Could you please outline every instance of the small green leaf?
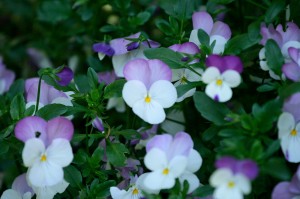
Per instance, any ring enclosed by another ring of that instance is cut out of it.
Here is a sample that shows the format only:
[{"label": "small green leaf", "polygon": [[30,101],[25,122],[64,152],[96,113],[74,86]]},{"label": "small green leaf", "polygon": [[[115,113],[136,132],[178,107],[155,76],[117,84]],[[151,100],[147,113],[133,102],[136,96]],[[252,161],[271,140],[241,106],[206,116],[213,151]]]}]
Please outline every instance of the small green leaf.
[{"label": "small green leaf", "polygon": [[88,69],[87,76],[89,85],[92,89],[97,87],[98,83],[99,85],[98,80],[98,76],[94,69],[90,67]]},{"label": "small green leaf", "polygon": [[286,86],[281,87],[279,90],[279,96],[283,99],[285,99],[289,97],[293,94],[299,92],[300,92],[300,82],[296,82],[291,84],[290,84]]},{"label": "small green leaf", "polygon": [[274,21],[276,17],[278,17],[280,13],[284,11],[286,6],[285,3],[285,1],[279,0],[274,0],[271,5],[266,12],[264,21],[267,23],[270,23]]},{"label": "small green leaf", "polygon": [[12,101],[10,107],[10,114],[13,120],[17,120],[21,119],[24,115],[25,109],[25,102],[24,98],[22,94],[19,94],[15,96]]},{"label": "small green leaf", "polygon": [[67,106],[60,104],[50,104],[43,107],[37,111],[36,115],[45,119],[45,120],[49,120],[56,117],[60,116],[67,112],[68,108]]},{"label": "small green leaf", "polygon": [[11,100],[17,95],[21,93],[23,94],[24,93],[25,83],[23,79],[18,79],[20,80],[17,80],[11,85],[7,94],[7,95]]},{"label": "small green leaf", "polygon": [[130,129],[127,129],[119,131],[114,131],[110,134],[115,135],[122,136],[126,138],[126,139],[139,138],[141,137],[140,132],[139,134],[136,130]]},{"label": "small green leaf", "polygon": [[276,140],[275,140],[271,143],[267,149],[263,154],[263,157],[261,158],[266,159],[270,157],[276,152],[280,149],[280,140],[278,139]]},{"label": "small green leaf", "polygon": [[203,185],[205,186],[201,186],[196,189],[193,193],[192,195],[194,196],[201,197],[205,197],[211,195],[212,195],[214,188],[209,185]]},{"label": "small green leaf", "polygon": [[225,120],[226,116],[230,111],[226,106],[225,104],[219,103],[215,101],[208,97],[205,93],[201,92],[196,92],[193,97],[196,108],[201,114],[203,117],[212,122],[216,125],[223,125],[228,122]]},{"label": "small green leaf", "polygon": [[199,29],[197,33],[198,38],[202,46],[203,44],[204,46],[209,47],[210,45],[210,39],[209,35],[204,31],[205,30]]},{"label": "small green leaf", "polygon": [[234,37],[227,42],[225,48],[225,52],[222,54],[232,54],[236,55],[240,53],[244,50],[251,47],[256,44],[257,44],[258,40],[252,41],[254,40],[250,40],[249,36],[246,32],[245,34],[241,34]]},{"label": "small green leaf", "polygon": [[282,72],[281,73],[281,69],[284,63],[284,58],[278,45],[274,40],[270,39],[268,40],[267,41],[265,47],[266,52],[265,52],[267,63],[270,69],[276,74],[280,76]]},{"label": "small green leaf", "polygon": [[266,173],[282,181],[290,180],[291,178],[291,172],[288,167],[285,160],[280,158],[273,158],[269,160],[265,163],[265,164],[261,166],[261,172]]},{"label": "small green leaf", "polygon": [[202,137],[203,141],[209,141],[214,138],[217,133],[219,132],[220,128],[217,126],[211,126],[202,133]]},{"label": "small green leaf", "polygon": [[160,30],[165,34],[169,36],[172,35],[172,29],[170,24],[165,20],[161,19],[157,19],[155,22],[156,28],[157,26],[159,30]]},{"label": "small green leaf", "polygon": [[71,165],[67,166],[69,167],[64,168],[64,175],[65,179],[69,184],[70,182],[70,186],[74,187],[81,188],[82,179],[81,172],[75,167]]},{"label": "small green leaf", "polygon": [[125,79],[119,79],[121,80],[117,80],[105,87],[104,92],[104,98],[107,99],[114,97],[122,97],[122,90],[126,81]]},{"label": "small green leaf", "polygon": [[255,160],[261,159],[261,158],[263,154],[264,149],[260,140],[255,140],[251,147],[250,152],[250,157]]},{"label": "small green leaf", "polygon": [[129,153],[128,149],[124,145],[120,143],[116,143],[106,142],[107,144],[106,152],[108,160],[112,163],[111,164],[115,166],[116,167],[124,166],[126,161],[126,155],[125,157],[124,153]]},{"label": "small green leaf", "polygon": [[49,22],[54,24],[60,21],[65,20],[68,18],[71,13],[71,6],[69,2],[70,1],[60,0],[49,0],[47,1],[43,1],[38,11],[38,19],[42,21]]},{"label": "small green leaf", "polygon": [[202,82],[189,82],[185,84],[181,84],[176,87],[177,92],[177,96],[178,98],[182,96],[187,92],[192,89],[202,84]]}]

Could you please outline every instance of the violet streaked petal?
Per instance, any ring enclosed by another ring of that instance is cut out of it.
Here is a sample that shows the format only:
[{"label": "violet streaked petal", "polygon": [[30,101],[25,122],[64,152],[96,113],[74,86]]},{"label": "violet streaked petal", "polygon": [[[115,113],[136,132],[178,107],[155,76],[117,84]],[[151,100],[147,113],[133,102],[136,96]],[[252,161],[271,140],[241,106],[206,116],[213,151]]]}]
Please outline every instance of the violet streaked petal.
[{"label": "violet streaked petal", "polygon": [[199,47],[194,43],[192,42],[186,42],[182,44],[181,45],[177,51],[180,52],[194,55],[195,54],[199,53],[200,51]]},{"label": "violet streaked petal", "polygon": [[193,27],[193,29],[203,29],[209,36],[213,26],[213,20],[209,13],[205,12],[197,12],[192,15]]},{"label": "violet streaked petal", "polygon": [[134,59],[136,60],[129,61],[125,66],[123,71],[124,77],[125,77],[127,81],[132,80],[138,80],[144,83],[147,88],[151,87],[150,86],[150,79],[151,71],[149,67],[148,61],[144,59]]},{"label": "violet streaked petal", "polygon": [[104,131],[103,121],[100,119],[102,118],[96,117],[93,121],[92,123],[93,127],[97,129],[101,132]]},{"label": "violet streaked petal", "polygon": [[59,78],[59,80],[57,81],[59,85],[63,86],[67,86],[71,81],[72,80],[74,75],[72,70],[68,67],[64,67],[60,72],[56,74]]},{"label": "violet streaked petal", "polygon": [[300,182],[298,177],[296,173],[292,178],[291,182],[289,186],[289,191],[294,194],[300,195]]},{"label": "violet streaked petal", "polygon": [[288,53],[290,57],[293,61],[299,65],[300,63],[298,61],[300,57],[300,50],[296,48],[292,47],[288,48]]},{"label": "violet streaked petal", "polygon": [[218,69],[221,73],[225,71],[227,69],[223,59],[220,55],[209,55],[206,60],[206,66],[209,67],[214,67],[218,68]]},{"label": "violet streaked petal", "polygon": [[299,108],[300,104],[300,93],[298,93],[300,92],[296,93],[291,96],[287,99],[285,101],[283,106],[283,110],[284,112],[288,112],[292,114],[294,117],[296,123],[298,123],[300,120],[300,112]]},{"label": "violet streaked petal", "polygon": [[115,53],[114,49],[108,44],[104,43],[97,43],[92,46],[94,47],[92,47],[94,52],[98,52],[99,54],[99,52],[108,56],[113,56]]},{"label": "violet streaked petal", "polygon": [[56,118],[49,120],[47,126],[47,145],[50,145],[54,139],[59,138],[61,138],[66,139],[70,141],[72,139],[74,131],[74,129],[73,125],[71,121],[63,117],[56,117]]},{"label": "violet streaked petal", "polygon": [[149,48],[149,43],[150,45],[150,47],[153,48],[157,48],[161,46],[160,43],[157,42],[152,40],[148,40],[148,43],[147,41],[143,41],[142,44],[144,46]]},{"label": "violet streaked petal", "polygon": [[256,178],[258,174],[258,167],[256,163],[254,161],[250,160],[240,160],[242,161],[238,161],[238,163],[236,167],[238,173],[241,173],[245,175],[248,179],[252,180]]},{"label": "violet streaked petal", "polygon": [[140,44],[139,42],[131,42],[131,43],[127,45],[126,49],[128,50],[126,51],[131,51],[136,49],[139,48]]},{"label": "violet streaked petal", "polygon": [[237,160],[235,158],[227,156],[226,156],[219,158],[215,163],[215,167],[219,169],[222,168],[226,168],[231,169],[231,171],[235,173],[236,172],[236,168]]},{"label": "violet streaked petal", "polygon": [[243,71],[243,65],[241,59],[237,56],[225,56],[224,55],[223,60],[226,66],[226,70],[227,70],[231,69],[236,71],[240,73]]},{"label": "violet streaked petal", "polygon": [[[23,119],[18,122],[15,128],[15,134],[16,138],[24,142],[25,142],[29,139],[38,137],[40,139],[45,143],[47,138],[47,122],[43,119],[39,117],[35,116],[31,116]],[[40,134],[39,136],[37,135]]]},{"label": "violet streaked petal", "polygon": [[192,139],[190,135],[184,132],[180,132],[176,134],[170,147],[167,154],[169,160],[170,160],[176,156],[184,156],[188,157],[189,154],[194,144]]},{"label": "violet streaked petal", "polygon": [[280,25],[277,26],[276,30],[281,34],[283,39],[283,43],[285,43],[289,41],[299,41],[300,39],[300,30],[298,26],[294,23],[293,22],[289,22],[288,21],[287,26],[285,33],[282,29],[282,26]]},{"label": "violet streaked petal", "polygon": [[38,84],[39,78],[30,78],[26,80],[25,83],[25,92],[27,93],[32,85],[37,84]]},{"label": "violet streaked petal", "polygon": [[0,77],[2,79],[5,81],[5,85],[4,92],[8,91],[13,82],[15,78],[15,73],[13,71],[9,70],[5,70],[3,74],[0,75],[3,77]]},{"label": "violet streaked petal", "polygon": [[114,71],[106,71],[108,72],[104,72],[98,73],[98,82],[100,83],[104,82],[107,85],[113,82],[117,79],[117,77]]},{"label": "violet streaked petal", "polygon": [[230,27],[226,24],[222,22],[218,21],[216,22],[215,22],[211,31],[210,36],[215,35],[219,35],[223,37],[227,40],[229,40],[231,37],[231,32]]},{"label": "violet streaked petal", "polygon": [[260,33],[262,36],[263,37],[259,43],[262,45],[265,45],[268,39],[272,39],[276,41],[277,44],[281,47],[283,44],[283,40],[281,34],[277,31],[275,30],[272,24],[267,27],[265,26],[267,25],[263,24],[261,26]]},{"label": "violet streaked petal", "polygon": [[[118,39],[114,39],[110,41],[110,45],[113,49],[115,51],[114,55],[120,55],[124,54],[128,52],[127,47],[127,45],[131,43],[132,41],[122,38],[116,38]],[[137,33],[126,37],[124,38],[138,38],[140,34],[141,33]]]},{"label": "violet streaked petal", "polygon": [[[163,62],[157,59],[152,59],[154,60],[148,60],[149,68],[151,72],[151,74],[149,78],[149,86],[150,86],[155,82],[159,80],[164,80],[171,81],[172,77],[172,72],[168,65],[167,65]],[[148,75],[149,77],[149,74]]]},{"label": "violet streaked petal", "polygon": [[33,196],[33,191],[31,187],[28,185],[26,177],[26,173],[25,173],[23,174],[22,174],[15,178],[14,182],[13,180],[12,189],[14,190],[21,194],[22,197],[25,193],[30,192],[31,192]]},{"label": "violet streaked petal", "polygon": [[174,44],[174,45],[167,47],[170,49],[176,52],[180,49],[181,45],[182,44]]},{"label": "violet streaked petal", "polygon": [[158,135],[154,136],[151,140],[149,140],[146,146],[146,151],[148,152],[153,148],[157,148],[165,152],[167,152],[172,143],[173,139],[171,135],[167,134],[162,134],[164,135]]},{"label": "violet streaked petal", "polygon": [[277,184],[275,188],[273,190],[272,195],[272,199],[292,199],[295,195],[289,192],[289,188],[288,190],[290,183],[288,182],[282,182],[278,184]]},{"label": "violet streaked petal", "polygon": [[293,81],[295,81],[295,82],[300,80],[300,65],[299,67],[296,63],[292,62],[290,63],[284,64],[282,68],[282,70],[285,76],[289,79]]}]

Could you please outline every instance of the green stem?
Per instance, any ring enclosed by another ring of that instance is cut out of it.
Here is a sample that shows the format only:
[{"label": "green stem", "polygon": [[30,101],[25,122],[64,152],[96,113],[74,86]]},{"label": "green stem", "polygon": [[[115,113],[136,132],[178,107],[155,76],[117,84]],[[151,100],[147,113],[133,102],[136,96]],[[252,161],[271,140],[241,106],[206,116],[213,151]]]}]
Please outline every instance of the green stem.
[{"label": "green stem", "polygon": [[41,75],[39,79],[38,88],[37,98],[35,110],[35,115],[37,113],[39,106],[40,97],[41,83],[43,75]]},{"label": "green stem", "polygon": [[254,5],[260,8],[267,10],[267,7],[260,5],[262,4],[257,3],[252,0],[247,0],[248,3],[249,1],[249,3]]}]

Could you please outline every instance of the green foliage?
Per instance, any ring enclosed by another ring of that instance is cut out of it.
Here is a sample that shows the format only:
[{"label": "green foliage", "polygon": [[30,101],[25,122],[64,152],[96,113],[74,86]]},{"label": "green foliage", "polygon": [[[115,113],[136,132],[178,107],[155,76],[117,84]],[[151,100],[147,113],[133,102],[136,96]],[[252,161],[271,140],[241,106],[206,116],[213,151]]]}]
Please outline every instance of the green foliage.
[{"label": "green foliage", "polygon": [[121,143],[117,143],[105,142],[107,143],[106,154],[107,152],[107,157],[111,164],[115,166],[116,167],[124,166],[126,161],[126,158],[125,153],[129,153],[128,149]]},{"label": "green foliage", "polygon": [[284,59],[280,49],[278,45],[274,40],[270,39],[271,40],[268,40],[265,46],[266,52],[266,57],[267,63],[269,67],[272,71],[278,75],[281,75],[281,69],[284,63]]}]

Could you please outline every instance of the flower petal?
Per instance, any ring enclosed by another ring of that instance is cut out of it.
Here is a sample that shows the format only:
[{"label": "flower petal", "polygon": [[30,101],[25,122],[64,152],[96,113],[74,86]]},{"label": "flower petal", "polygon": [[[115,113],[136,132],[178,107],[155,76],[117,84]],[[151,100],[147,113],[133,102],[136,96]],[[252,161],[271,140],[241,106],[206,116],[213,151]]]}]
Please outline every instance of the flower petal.
[{"label": "flower petal", "polygon": [[207,84],[208,84],[214,81],[219,77],[220,77],[220,72],[218,68],[214,67],[210,67],[208,68],[204,71],[204,72],[202,76],[202,81]]},{"label": "flower petal", "polygon": [[169,164],[169,168],[170,172],[174,177],[175,178],[179,177],[185,170],[187,165],[187,161],[188,161],[187,157],[179,155],[174,157],[171,160]]},{"label": "flower petal", "polygon": [[213,50],[213,54],[222,54],[224,52],[225,46],[227,42],[227,40],[223,37],[218,35],[214,35],[210,37],[210,46],[214,41],[215,43]]},{"label": "flower petal", "polygon": [[171,145],[168,151],[167,156],[168,154],[168,159],[170,160],[174,157],[179,156],[183,156],[188,157],[190,152],[193,147],[194,144],[192,139],[189,134],[188,134],[184,132],[178,132],[175,136]]},{"label": "flower petal", "polygon": [[249,194],[251,191],[251,187],[250,180],[245,176],[240,174],[236,174],[235,176],[235,180],[236,186],[238,186],[241,191],[245,194]]},{"label": "flower petal", "polygon": [[51,162],[53,164],[58,165],[61,167],[65,167],[69,165],[72,161],[73,159],[73,155],[72,148],[68,140],[60,138],[57,138],[52,141],[51,145],[47,148],[46,152],[47,156],[47,162]]},{"label": "flower petal", "polygon": [[200,42],[198,36],[198,29],[194,29],[196,30],[192,30],[190,35],[189,42],[191,42],[198,46],[200,45]]},{"label": "flower petal", "polygon": [[146,151],[149,152],[152,148],[156,148],[160,149],[166,153],[171,145],[173,140],[172,136],[168,134],[164,134],[162,135],[156,135],[151,139],[148,142],[146,146]]},{"label": "flower petal", "polygon": [[241,77],[238,72],[237,72],[234,70],[227,70],[223,73],[222,74],[223,80],[226,81],[227,84],[232,88],[237,87],[241,82]]},{"label": "flower petal", "polygon": [[162,170],[167,167],[168,162],[166,153],[163,151],[157,148],[152,148],[146,155],[144,159],[144,163],[147,168],[152,171],[161,170]]},{"label": "flower petal", "polygon": [[293,115],[287,112],[285,112],[281,114],[278,120],[277,126],[279,130],[279,138],[282,138],[284,136],[288,136],[293,129],[294,129],[295,125],[295,121]]},{"label": "flower petal", "polygon": [[59,138],[63,138],[70,141],[72,139],[74,131],[74,129],[73,125],[71,121],[65,118],[61,117],[57,117],[53,119],[52,118],[49,122],[48,120],[47,131],[47,137],[48,135],[47,143],[50,144],[51,144],[54,139]]},{"label": "flower petal", "polygon": [[193,29],[202,29],[209,35],[213,27],[213,20],[209,13],[205,12],[197,12],[192,15]]},{"label": "flower petal", "polygon": [[192,193],[195,190],[200,186],[200,182],[197,176],[194,174],[190,172],[184,172],[179,178],[180,183],[181,181],[182,186],[185,180],[187,181],[189,185],[188,194]]},{"label": "flower petal", "polygon": [[[287,145],[282,147],[287,149],[283,152],[285,153],[287,159],[289,162],[298,163],[300,162],[300,153],[299,155],[300,147],[300,142],[299,135],[294,136],[290,136],[286,138],[283,138],[281,144],[282,142],[282,145],[286,144]],[[287,139],[286,143],[285,140],[285,139]]]},{"label": "flower petal", "polygon": [[[162,80],[171,81],[172,77],[172,72],[168,65],[167,65],[163,62],[157,59],[152,59],[154,60],[148,60],[149,68],[151,72],[151,74],[149,80],[149,87],[154,83],[157,81]],[[145,74],[148,75],[149,77],[149,74]]]},{"label": "flower petal", "polygon": [[148,61],[144,59],[136,59],[128,62],[125,66],[123,72],[125,77],[127,81],[134,80],[138,80],[142,82],[147,86],[145,87],[150,87],[149,78],[150,80],[149,76],[151,73],[151,71],[149,67]]},{"label": "flower petal", "polygon": [[13,181],[12,188],[12,189],[16,191],[22,195],[23,195],[28,192],[32,195],[34,194],[32,188],[28,185],[26,177],[26,173],[24,173],[20,175]]},{"label": "flower petal", "polygon": [[175,184],[175,177],[174,177],[171,175],[170,174],[166,175],[163,174],[162,170],[156,170],[158,171],[151,172],[145,177],[144,182],[144,186],[148,189],[153,190],[168,189],[172,188]]},{"label": "flower petal", "polygon": [[15,136],[20,140],[24,142],[25,142],[29,139],[34,138],[37,136],[37,133],[40,133],[39,138],[45,142],[47,138],[46,127],[47,129],[47,122],[43,119],[39,117],[35,116],[30,116],[23,119],[18,122],[15,128]]},{"label": "flower petal", "polygon": [[210,185],[214,187],[218,187],[225,183],[226,183],[230,180],[232,180],[233,175],[231,170],[226,168],[223,168],[216,170],[210,177],[209,181]]},{"label": "flower petal", "polygon": [[34,165],[36,161],[39,161],[40,159],[41,153],[42,155],[45,151],[45,146],[43,142],[39,139],[35,138],[34,138],[27,140],[25,143],[25,145],[22,152],[22,157],[24,164],[26,167],[30,167]]},{"label": "flower petal", "polygon": [[296,63],[292,62],[291,63],[287,63],[283,65],[282,70],[285,76],[289,79],[293,81],[299,81],[300,79],[300,65],[299,67]]},{"label": "flower petal", "polygon": [[123,199],[127,192],[125,190],[121,190],[117,187],[110,187],[110,192],[112,199]]},{"label": "flower petal", "polygon": [[232,91],[230,87],[225,83],[224,82],[222,86],[215,85],[217,84],[214,82],[206,86],[205,93],[210,97],[215,100],[219,102],[225,102],[231,99],[232,95]]},{"label": "flower petal", "polygon": [[123,71],[124,69],[124,67],[129,60],[130,62],[131,57],[130,54],[126,53],[127,54],[115,55],[112,57],[112,62],[114,70],[114,71],[117,77],[124,77]]},{"label": "flower petal", "polygon": [[133,107],[137,102],[138,101],[143,100],[144,102],[144,99],[147,95],[147,91],[146,87],[141,81],[135,80],[131,80],[127,82],[126,82],[124,86],[122,91],[122,95],[124,99],[128,106]]},{"label": "flower petal", "polygon": [[201,156],[198,151],[194,150],[196,149],[191,149],[188,156],[188,161],[186,170],[190,172],[194,173],[199,170],[202,164],[203,160]]},{"label": "flower petal", "polygon": [[12,189],[7,189],[9,190],[4,191],[1,196],[1,199],[22,199],[22,196],[16,191]]},{"label": "flower petal", "polygon": [[296,195],[292,194],[289,190],[289,187],[290,183],[288,182],[280,182],[282,183],[278,183],[275,187],[272,192],[272,199],[290,199],[294,197]]},{"label": "flower petal", "polygon": [[211,36],[216,35],[222,36],[227,42],[229,40],[231,36],[231,32],[230,27],[226,24],[220,21],[216,21],[213,26],[210,34]]},{"label": "flower petal", "polygon": [[176,102],[177,98],[177,92],[173,84],[168,81],[164,80],[159,80],[155,82],[154,82],[150,88],[149,93],[150,97],[157,102],[164,108],[168,108],[170,107]]}]

